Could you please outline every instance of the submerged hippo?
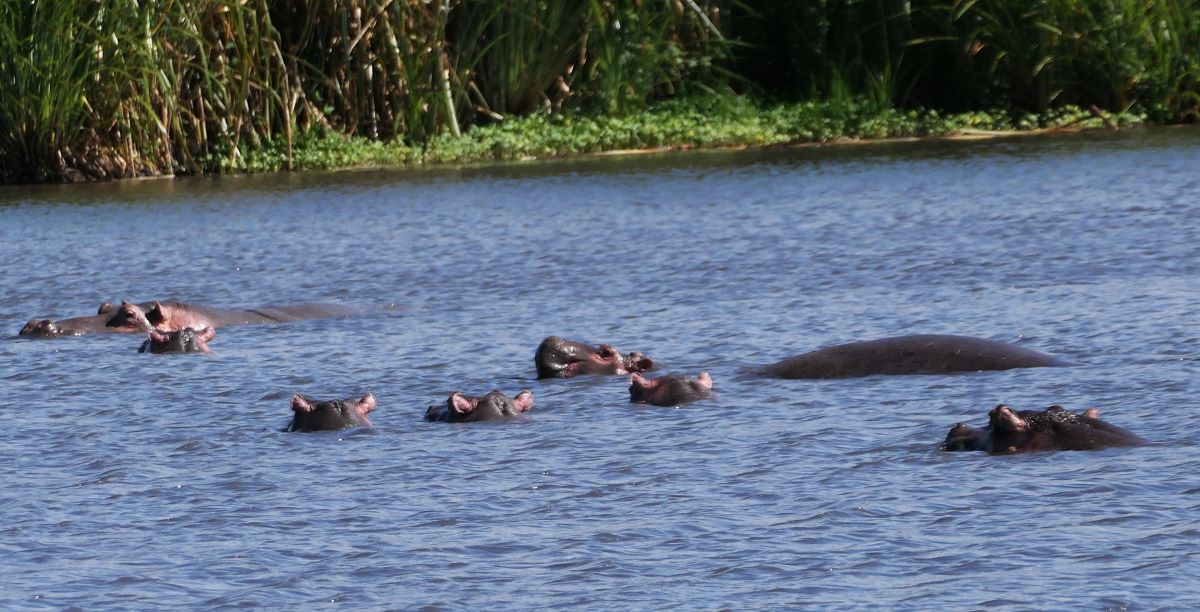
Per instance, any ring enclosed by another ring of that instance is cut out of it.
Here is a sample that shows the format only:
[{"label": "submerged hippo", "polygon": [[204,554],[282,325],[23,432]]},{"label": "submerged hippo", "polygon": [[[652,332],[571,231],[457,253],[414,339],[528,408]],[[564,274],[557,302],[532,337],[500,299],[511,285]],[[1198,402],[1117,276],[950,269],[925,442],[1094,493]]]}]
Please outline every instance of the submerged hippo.
[{"label": "submerged hippo", "polygon": [[137,351],[141,353],[151,352],[155,354],[174,353],[201,353],[208,354],[212,352],[206,344],[216,336],[215,328],[208,327],[198,330],[189,327],[179,331],[163,332],[153,328],[148,331],[148,338]]},{"label": "submerged hippo", "polygon": [[444,404],[435,404],[428,407],[425,417],[427,421],[460,422],[471,422],[506,419],[529,411],[533,406],[533,396],[530,390],[524,390],[511,399],[498,390],[494,390],[482,397],[470,397],[458,392],[451,394]]},{"label": "submerged hippo", "polygon": [[101,305],[97,315],[59,320],[33,319],[20,330],[19,335],[41,338],[81,335],[91,333],[140,333],[155,329],[162,331],[179,331],[188,327],[195,329],[224,327],[232,325],[278,323],[361,314],[357,309],[334,304],[306,304],[277,307],[265,307],[245,310],[216,308],[176,301],[153,301],[137,304],[123,301],[118,307],[106,302]]},{"label": "submerged hippo", "polygon": [[876,375],[929,374],[1022,368],[1068,366],[1072,364],[1057,357],[1000,341],[956,335],[910,335],[831,346],[788,358],[761,369],[759,373],[767,376],[788,379],[817,379]]},{"label": "submerged hippo", "polygon": [[372,426],[367,415],[376,409],[376,400],[372,393],[368,393],[360,399],[349,398],[344,400],[334,400],[322,401],[298,394],[291,396],[291,406],[295,416],[286,431],[308,432],[326,430],[337,430],[360,426]]},{"label": "submerged hippo", "polygon": [[543,340],[536,351],[535,360],[538,378],[569,378],[579,375],[622,375],[630,373],[647,371],[653,368],[653,361],[639,352],[634,352],[624,356],[610,344],[603,344],[597,347],[578,342],[567,340],[557,336],[550,336]]},{"label": "submerged hippo", "polygon": [[[107,325],[118,307],[108,302],[102,302],[96,315],[76,317],[56,321],[49,319],[32,319],[19,331],[19,335],[37,338],[51,338],[63,336],[75,336],[90,333],[133,333],[147,330],[143,327],[131,325],[127,327],[111,326]],[[148,303],[141,306],[147,308],[153,303]]]},{"label": "submerged hippo", "polygon": [[1006,405],[1001,404],[989,412],[989,424],[981,430],[959,422],[949,433],[941,446],[945,451],[984,451],[993,454],[1046,450],[1097,450],[1110,447],[1145,444],[1145,440],[1123,428],[1102,421],[1098,410],[1094,408],[1075,414],[1058,405],[1054,405],[1043,411],[1014,411]]},{"label": "submerged hippo", "polygon": [[630,401],[636,403],[647,403],[658,406],[675,406],[712,397],[713,382],[708,372],[702,372],[694,379],[676,375],[664,376],[652,379],[646,378],[637,373],[633,373],[630,378]]}]

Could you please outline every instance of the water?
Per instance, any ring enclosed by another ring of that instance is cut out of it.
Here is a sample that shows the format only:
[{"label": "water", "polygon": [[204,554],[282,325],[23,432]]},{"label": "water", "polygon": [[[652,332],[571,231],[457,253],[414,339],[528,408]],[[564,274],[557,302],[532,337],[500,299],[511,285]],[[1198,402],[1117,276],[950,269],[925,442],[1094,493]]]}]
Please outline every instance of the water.
[{"label": "water", "polygon": [[[101,300],[175,298],[231,308],[314,301],[361,305],[367,317],[219,329],[212,356],[143,356],[133,335],[0,341],[0,509],[0,608],[604,608],[886,608],[973,607],[1136,609],[1200,607],[1200,460],[1194,428],[1200,389],[1200,132],[1168,130],[1111,135],[617,158],[428,172],[357,172],[3,189],[0,193],[0,330],[13,335],[29,317],[90,315]],[[759,380],[743,370],[823,345],[907,333],[956,333],[1010,341],[1077,361],[1081,367],[825,381]],[[981,424],[1000,401],[1022,409],[1099,407],[1107,419],[1152,440],[1145,447],[1007,456],[939,452],[935,447],[958,420]],[[532,357],[539,340],[551,334],[646,352],[673,373],[712,372],[718,398],[677,409],[630,405],[622,377],[536,382]],[[371,391],[380,399],[372,430],[286,435],[291,393],[341,399]],[[535,409],[518,423],[459,425],[422,422],[425,407],[458,390],[479,396],[491,389],[534,391]]]}]

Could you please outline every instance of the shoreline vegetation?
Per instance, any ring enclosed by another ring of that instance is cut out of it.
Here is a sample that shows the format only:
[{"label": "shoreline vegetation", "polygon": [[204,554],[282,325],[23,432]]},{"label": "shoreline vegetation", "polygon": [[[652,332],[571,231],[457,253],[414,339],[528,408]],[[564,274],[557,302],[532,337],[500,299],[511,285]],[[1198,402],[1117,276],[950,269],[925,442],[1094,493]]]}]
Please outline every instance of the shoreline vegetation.
[{"label": "shoreline vegetation", "polygon": [[22,0],[0,4],[0,183],[96,180],[180,174],[347,168],[533,159],[640,150],[744,147],[1101,128],[1197,122],[1200,108],[1200,0],[973,0],[585,0],[430,0],[200,0],[72,0],[36,2]]},{"label": "shoreline vegetation", "polygon": [[[1145,117],[1131,112],[1113,114],[1067,106],[1043,115],[1029,114],[1014,118],[1002,113],[960,113],[943,116],[933,111],[869,110],[853,104],[842,106],[824,103],[762,105],[741,98],[712,101],[683,100],[666,103],[624,117],[536,115],[479,127],[459,136],[439,135],[422,146],[329,134],[295,145],[290,160],[279,142],[220,170],[226,172],[260,172],[285,170],[320,170],[539,160],[588,155],[628,155],[687,150],[886,142],[902,139],[963,137],[973,139],[1092,130],[1113,130],[1145,125]],[[214,163],[231,163],[226,158]]]}]

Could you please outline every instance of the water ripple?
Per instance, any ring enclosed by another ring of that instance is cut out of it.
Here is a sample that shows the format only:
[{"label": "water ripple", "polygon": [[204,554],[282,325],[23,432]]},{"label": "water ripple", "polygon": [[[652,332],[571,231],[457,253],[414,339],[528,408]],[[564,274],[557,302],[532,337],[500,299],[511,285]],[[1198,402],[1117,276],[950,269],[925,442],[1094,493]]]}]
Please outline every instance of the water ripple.
[{"label": "water ripple", "polygon": [[[1197,215],[1200,133],[1180,130],[1016,141],[686,155],[449,170],[230,177],[0,191],[0,270],[7,280],[0,318],[7,336],[32,317],[88,315],[101,300],[179,298],[230,307],[326,301],[363,307],[368,316],[220,330],[209,357],[137,355],[138,338],[110,334],[45,342],[0,337],[4,390],[0,546],[6,562],[0,608],[111,608],[667,608],[776,609],[996,607],[1024,608],[1183,609],[1200,606],[1196,577],[1199,455],[1187,426],[1199,389],[1200,246],[1189,231]],[[1054,353],[1080,364],[1072,368],[824,381],[762,380],[747,370],[813,348],[866,338],[919,332],[974,334]],[[1001,401],[1020,408],[1091,407],[1152,441],[1145,447],[993,457],[935,450],[956,421],[980,424]],[[629,404],[626,378],[535,381],[533,350],[550,333],[644,351],[670,372],[713,374],[717,398],[674,409]],[[480,395],[492,389],[534,391],[535,410],[512,423],[457,426],[422,421],[425,407],[457,391]],[[371,391],[379,400],[373,429],[286,435],[292,393],[343,399]]]}]

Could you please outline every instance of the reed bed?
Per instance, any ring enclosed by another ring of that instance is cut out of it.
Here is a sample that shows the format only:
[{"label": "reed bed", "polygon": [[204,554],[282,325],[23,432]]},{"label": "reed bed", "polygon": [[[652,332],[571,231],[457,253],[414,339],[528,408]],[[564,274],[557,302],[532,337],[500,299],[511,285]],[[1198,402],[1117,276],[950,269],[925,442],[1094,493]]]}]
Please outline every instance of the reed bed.
[{"label": "reed bed", "polygon": [[789,4],[764,0],[744,0],[730,33],[749,44],[737,48],[734,69],[775,94],[792,98],[835,99],[849,95],[889,101],[892,106],[961,111],[1002,108],[1016,112],[1044,112],[1056,106],[1073,105],[1116,111],[1140,109],[1159,122],[1197,121],[1200,109],[1200,0],[808,0]]},{"label": "reed bed", "polygon": [[[53,2],[0,1],[0,181],[33,181],[117,178],[156,174],[254,170],[445,159],[501,158],[657,144],[656,129],[680,112],[698,126],[706,119],[687,114],[697,103],[664,104],[665,100],[748,95],[831,108],[860,108],[879,118],[908,113],[1001,111],[1016,125],[1027,112],[1048,117],[1064,106],[1143,114],[1157,122],[1196,121],[1200,109],[1200,0],[800,0],[428,0],[61,0]],[[728,128],[687,128],[699,144],[718,131],[723,145],[746,133],[744,113],[713,113],[710,119],[734,121]],[[812,120],[779,128],[778,105],[760,104],[759,124],[801,140]],[[526,134],[541,128],[554,134],[543,138]]]}]

